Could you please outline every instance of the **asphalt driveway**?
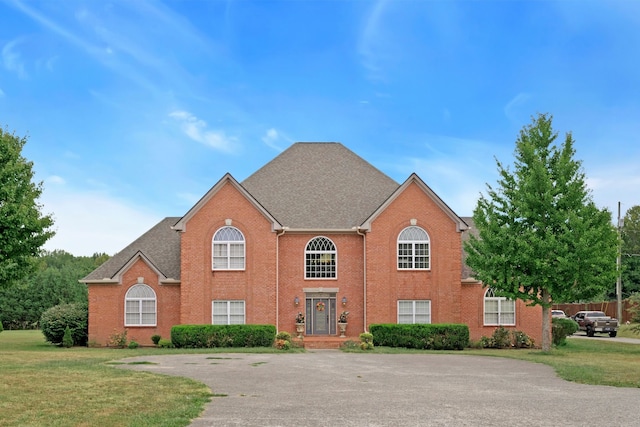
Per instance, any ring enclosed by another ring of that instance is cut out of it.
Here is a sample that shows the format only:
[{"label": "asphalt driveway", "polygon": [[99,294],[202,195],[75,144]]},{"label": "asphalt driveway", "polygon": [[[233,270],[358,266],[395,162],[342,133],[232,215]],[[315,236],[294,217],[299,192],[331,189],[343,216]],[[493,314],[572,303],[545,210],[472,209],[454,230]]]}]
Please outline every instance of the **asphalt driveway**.
[{"label": "asphalt driveway", "polygon": [[640,390],[576,384],[559,379],[549,366],[508,359],[476,356],[423,354],[409,355],[346,353],[335,350],[316,350],[297,354],[210,354],[163,356],[140,356],[125,361],[148,361],[156,364],[118,365],[124,368],[192,378],[207,384],[216,395],[192,426],[407,426],[623,426],[638,425],[638,406]]}]

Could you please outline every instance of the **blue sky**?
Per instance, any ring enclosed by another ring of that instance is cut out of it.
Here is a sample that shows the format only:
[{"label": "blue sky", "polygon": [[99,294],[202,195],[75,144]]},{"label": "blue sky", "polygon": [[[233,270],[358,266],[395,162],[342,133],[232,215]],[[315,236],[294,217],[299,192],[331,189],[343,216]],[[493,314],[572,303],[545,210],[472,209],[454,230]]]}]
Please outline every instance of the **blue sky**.
[{"label": "blue sky", "polygon": [[181,216],[228,171],[240,182],[296,141],[339,141],[401,184],[414,171],[461,216],[471,215],[479,194],[497,179],[495,158],[510,164],[518,132],[538,113],[550,112],[561,138],[571,130],[595,203],[616,213],[619,200],[624,210],[640,202],[640,1],[420,1],[416,0],[162,1],[32,1],[0,0],[0,125],[30,138],[22,154],[33,162],[37,180],[43,181],[42,209],[55,217],[57,234],[45,247],[83,255],[117,252],[165,216]]}]

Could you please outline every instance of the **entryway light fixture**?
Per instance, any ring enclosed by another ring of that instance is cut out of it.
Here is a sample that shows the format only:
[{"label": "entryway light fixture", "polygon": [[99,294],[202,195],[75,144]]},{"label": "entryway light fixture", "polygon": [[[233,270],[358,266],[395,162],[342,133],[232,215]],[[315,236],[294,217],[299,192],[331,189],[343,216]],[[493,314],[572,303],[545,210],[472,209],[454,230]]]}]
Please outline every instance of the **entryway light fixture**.
[{"label": "entryway light fixture", "polygon": [[297,307],[299,304],[300,300],[298,296],[295,296],[294,301],[294,303]]},{"label": "entryway light fixture", "polygon": [[347,300],[346,296],[343,296],[342,301],[342,305],[345,306],[347,302]]}]

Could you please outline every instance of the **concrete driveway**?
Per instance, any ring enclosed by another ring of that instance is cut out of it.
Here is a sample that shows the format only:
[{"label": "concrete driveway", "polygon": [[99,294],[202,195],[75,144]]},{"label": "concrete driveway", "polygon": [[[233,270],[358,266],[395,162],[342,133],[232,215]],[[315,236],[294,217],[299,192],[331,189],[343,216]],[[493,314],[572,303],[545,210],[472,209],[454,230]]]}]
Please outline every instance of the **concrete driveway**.
[{"label": "concrete driveway", "polygon": [[123,368],[192,378],[207,384],[216,395],[200,417],[192,422],[192,426],[407,426],[622,426],[639,425],[638,406],[640,390],[576,384],[559,379],[549,366],[508,359],[475,356],[422,354],[408,355],[345,353],[335,350],[316,350],[298,354],[211,354],[164,356],[145,356],[130,358],[124,361],[148,361],[156,364],[132,365],[118,365]]}]

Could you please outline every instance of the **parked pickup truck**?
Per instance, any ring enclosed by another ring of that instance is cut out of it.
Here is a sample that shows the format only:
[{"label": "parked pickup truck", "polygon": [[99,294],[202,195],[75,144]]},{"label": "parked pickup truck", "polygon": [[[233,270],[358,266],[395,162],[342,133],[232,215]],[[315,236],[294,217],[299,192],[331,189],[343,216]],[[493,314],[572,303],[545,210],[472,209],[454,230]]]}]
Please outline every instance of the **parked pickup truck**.
[{"label": "parked pickup truck", "polygon": [[587,336],[593,337],[595,333],[608,333],[610,337],[615,337],[617,334],[618,324],[618,320],[610,317],[601,311],[580,311],[574,315],[573,318],[579,325],[579,329],[585,331]]}]

